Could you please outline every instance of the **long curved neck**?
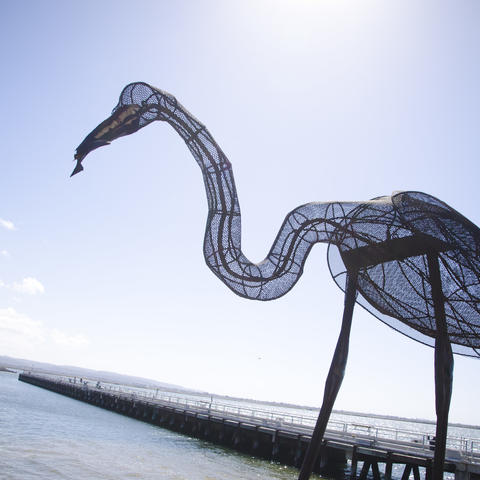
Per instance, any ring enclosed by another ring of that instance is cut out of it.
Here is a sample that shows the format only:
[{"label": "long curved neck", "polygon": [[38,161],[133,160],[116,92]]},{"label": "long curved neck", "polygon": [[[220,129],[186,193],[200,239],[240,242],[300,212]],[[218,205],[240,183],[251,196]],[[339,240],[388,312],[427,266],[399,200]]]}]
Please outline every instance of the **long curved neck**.
[{"label": "long curved neck", "polygon": [[265,260],[257,264],[250,262],[241,252],[241,214],[231,164],[204,125],[179,104],[175,101],[175,108],[169,111],[167,117],[163,117],[179,134],[187,145],[200,167],[204,178],[209,210],[204,241],[204,254],[207,265],[229,288],[239,295],[248,298],[262,300],[272,300],[285,294],[293,287],[303,272],[303,266],[312,246],[318,242],[331,242],[340,223],[344,221],[346,213],[357,206],[357,203],[342,203],[339,213],[338,204],[328,203],[311,203],[299,207],[288,214]]},{"label": "long curved neck", "polygon": [[204,180],[210,213],[217,212],[240,215],[240,210],[231,164],[206,127],[177,102],[176,108],[170,115],[168,121],[185,142],[201,169]]}]

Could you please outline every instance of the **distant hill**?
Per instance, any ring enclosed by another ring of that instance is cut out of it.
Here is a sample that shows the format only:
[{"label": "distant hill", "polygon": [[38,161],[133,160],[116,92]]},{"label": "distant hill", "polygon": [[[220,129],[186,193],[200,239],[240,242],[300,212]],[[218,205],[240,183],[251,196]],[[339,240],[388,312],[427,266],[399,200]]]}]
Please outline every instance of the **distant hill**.
[{"label": "distant hill", "polygon": [[[156,388],[165,391],[196,396],[208,396],[217,400],[254,403],[258,404],[265,408],[272,406],[279,407],[300,408],[308,411],[315,416],[318,411],[318,407],[304,406],[288,403],[249,399],[216,394],[190,389],[177,385],[140,377],[125,375],[112,372],[92,370],[73,366],[65,366],[14,358],[0,355],[0,371],[28,371],[39,373],[68,376],[104,382],[141,388]],[[390,420],[421,423],[434,425],[435,421],[377,414],[338,410],[333,410],[334,413],[350,416],[386,419]],[[479,426],[457,423],[449,423],[450,426],[479,429]]]},{"label": "distant hill", "polygon": [[173,392],[197,394],[204,393],[186,388],[178,385],[161,382],[155,380],[105,371],[100,371],[72,366],[58,365],[24,359],[14,358],[0,355],[0,370],[5,369],[27,371],[31,371],[37,373],[71,376],[87,378],[92,380],[137,387],[157,388]]}]

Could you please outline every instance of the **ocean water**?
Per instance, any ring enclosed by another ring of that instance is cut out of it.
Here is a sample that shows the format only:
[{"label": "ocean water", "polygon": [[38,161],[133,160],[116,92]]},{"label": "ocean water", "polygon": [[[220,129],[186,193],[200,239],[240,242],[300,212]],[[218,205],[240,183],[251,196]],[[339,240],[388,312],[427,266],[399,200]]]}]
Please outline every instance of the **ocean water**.
[{"label": "ocean water", "polygon": [[[101,479],[124,480],[130,479],[201,480],[297,480],[298,470],[279,464],[253,458],[243,454],[136,420],[18,381],[17,375],[0,372],[0,480],[59,479]],[[332,414],[332,420],[355,425],[404,430],[410,435],[434,434],[435,426],[430,423],[415,422],[337,414]],[[236,402],[232,400],[232,404],[245,408],[264,409],[290,415],[316,415],[316,412],[278,406],[264,406],[246,401]],[[477,450],[480,446],[480,427],[463,428],[450,426],[449,437],[473,440]],[[394,465],[393,476],[398,479],[402,477],[403,469],[402,465]],[[445,473],[444,480],[453,480],[455,475]],[[207,406],[211,397],[200,398]],[[349,478],[349,465],[345,471],[345,478]],[[320,476],[312,476],[312,480],[321,480]],[[141,389],[129,389],[141,394]],[[155,391],[146,391],[150,396]]]},{"label": "ocean water", "polygon": [[162,479],[169,480],[295,480],[298,475],[298,470],[254,458],[148,424],[18,381],[17,375],[0,372],[0,480],[28,480],[32,479],[64,480],[77,479],[102,480]]}]

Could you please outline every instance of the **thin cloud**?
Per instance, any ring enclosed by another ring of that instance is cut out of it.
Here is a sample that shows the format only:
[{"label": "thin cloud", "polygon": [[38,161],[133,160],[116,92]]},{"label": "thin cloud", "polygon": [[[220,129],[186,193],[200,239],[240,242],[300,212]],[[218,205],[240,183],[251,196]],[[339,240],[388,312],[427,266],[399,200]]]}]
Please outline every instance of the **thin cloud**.
[{"label": "thin cloud", "polygon": [[41,322],[35,321],[31,319],[27,316],[19,313],[13,308],[9,307],[10,308],[0,309],[0,332],[3,340],[9,339],[17,342],[20,338],[29,343],[43,343],[45,340],[44,330],[42,326]]},{"label": "thin cloud", "polygon": [[6,257],[10,257],[10,255],[8,251],[6,250],[1,250],[0,253],[1,256]]},{"label": "thin cloud", "polygon": [[16,230],[16,228],[12,221],[5,220],[0,218],[0,226],[1,226],[6,229],[11,231]]},{"label": "thin cloud", "polygon": [[20,313],[10,306],[9,308],[0,309],[0,350],[3,352],[11,352],[8,354],[20,356],[25,349],[30,349],[42,344],[52,348],[56,346],[72,348],[82,348],[90,343],[89,339],[82,333],[71,334],[57,329],[51,329],[44,326],[42,322],[33,320],[26,315]]},{"label": "thin cloud", "polygon": [[38,280],[32,277],[26,277],[20,282],[15,282],[12,287],[16,292],[21,293],[32,295],[40,294],[44,294],[45,289],[42,283]]},{"label": "thin cloud", "polygon": [[89,344],[89,341],[86,336],[82,334],[70,335],[60,331],[56,329],[52,329],[50,335],[52,340],[58,345],[66,346],[71,347],[79,347],[84,346]]}]

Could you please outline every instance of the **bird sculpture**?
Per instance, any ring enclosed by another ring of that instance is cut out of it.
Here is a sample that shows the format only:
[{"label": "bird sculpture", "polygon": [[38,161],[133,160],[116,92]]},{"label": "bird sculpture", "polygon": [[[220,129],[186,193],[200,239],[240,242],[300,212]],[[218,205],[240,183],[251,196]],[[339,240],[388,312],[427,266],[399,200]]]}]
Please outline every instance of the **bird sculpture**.
[{"label": "bird sculpture", "polygon": [[125,86],[111,116],[95,128],[78,147],[74,156],[77,163],[72,176],[83,170],[82,162],[89,152],[118,138],[135,132],[156,120],[166,121],[182,137],[202,171],[208,203],[208,213],[204,244],[204,260],[216,276],[238,295],[250,299],[273,300],[287,293],[302,275],[304,263],[313,245],[318,242],[328,243],[328,261],[333,278],[345,292],[345,303],[341,330],[326,382],[321,410],[300,470],[299,480],[308,479],[315,465],[330,414],[343,378],[348,354],[349,337],[354,305],[357,301],[389,326],[414,339],[434,347],[435,385],[437,423],[432,479],[442,479],[453,372],[453,352],[474,357],[480,356],[480,229],[442,201],[421,192],[401,192],[360,202],[314,202],[297,207],[287,215],[266,258],[258,264],[250,262],[241,250],[241,214],[231,164],[206,127],[192,115],[170,94],[142,82],[136,82]]}]

